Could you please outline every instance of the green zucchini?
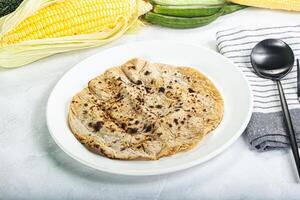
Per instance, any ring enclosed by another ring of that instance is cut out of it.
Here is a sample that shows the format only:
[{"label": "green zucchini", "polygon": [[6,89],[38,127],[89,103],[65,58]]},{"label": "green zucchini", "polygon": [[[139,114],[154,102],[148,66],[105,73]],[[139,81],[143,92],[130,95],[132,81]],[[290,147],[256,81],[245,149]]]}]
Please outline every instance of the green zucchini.
[{"label": "green zucchini", "polygon": [[192,17],[209,16],[218,13],[223,6],[196,6],[198,5],[192,6],[171,6],[159,5],[155,5],[153,11],[155,13],[156,13],[169,16],[184,17]]},{"label": "green zucchini", "polygon": [[147,13],[144,17],[146,21],[150,22],[150,23],[159,25],[172,28],[181,28],[179,29],[188,28],[194,28],[206,25],[217,19],[217,18],[223,14],[224,9],[222,8],[215,14],[210,16],[198,17],[193,17],[189,18],[181,17],[168,16],[159,14],[152,12],[153,11]]},{"label": "green zucchini", "polygon": [[15,11],[22,2],[24,0],[0,0],[0,17],[2,17],[13,12],[14,11]]},{"label": "green zucchini", "polygon": [[225,3],[225,0],[150,0],[152,3],[160,5],[221,5]]}]

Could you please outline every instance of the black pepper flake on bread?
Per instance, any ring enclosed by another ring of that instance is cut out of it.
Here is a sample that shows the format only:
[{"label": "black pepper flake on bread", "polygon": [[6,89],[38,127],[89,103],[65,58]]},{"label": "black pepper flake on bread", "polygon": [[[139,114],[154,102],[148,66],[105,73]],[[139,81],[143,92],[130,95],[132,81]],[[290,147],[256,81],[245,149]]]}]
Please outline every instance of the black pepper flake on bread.
[{"label": "black pepper flake on bread", "polygon": [[173,120],[176,125],[178,125],[178,119],[175,119]]},{"label": "black pepper flake on bread", "polygon": [[[120,101],[124,99],[124,96],[119,93],[119,95],[118,93],[115,100],[120,102]],[[120,103],[120,106],[122,106],[122,103]]]},{"label": "black pepper flake on bread", "polygon": [[159,92],[164,93],[165,92],[165,88],[164,87],[160,87],[159,90]]},{"label": "black pepper flake on bread", "polygon": [[89,122],[88,125],[88,127],[92,128],[94,132],[98,132],[103,126],[103,122],[99,121],[98,121],[95,123]]},{"label": "black pepper flake on bread", "polygon": [[126,123],[121,123],[121,128],[124,129],[127,127]]},{"label": "black pepper flake on bread", "polygon": [[103,122],[99,121],[97,121],[93,126],[94,131],[97,132],[103,127]]},{"label": "black pepper flake on bread", "polygon": [[135,99],[142,104],[144,101],[144,99],[143,99],[139,96]]},{"label": "black pepper flake on bread", "polygon": [[151,92],[151,88],[149,87],[145,87],[146,92],[149,93]]},{"label": "black pepper flake on bread", "polygon": [[147,71],[143,74],[146,76],[152,73],[148,71]]},{"label": "black pepper flake on bread", "polygon": [[90,81],[86,88],[74,96],[71,102],[69,112],[69,124],[72,131],[76,138],[90,150],[100,155],[115,159],[134,160],[132,159],[155,160],[165,156],[169,156],[181,151],[186,151],[194,147],[204,136],[217,127],[222,118],[223,112],[223,102],[219,93],[212,83],[203,75],[199,72],[191,68],[185,67],[179,67],[163,64],[153,63],[140,59],[132,59],[121,66],[111,68],[102,74]]},{"label": "black pepper flake on bread", "polygon": [[152,125],[145,125],[144,128],[144,130],[146,133],[151,132],[152,128]]},{"label": "black pepper flake on bread", "polygon": [[136,84],[139,85],[143,84],[142,83],[142,81],[141,80],[137,80]]},{"label": "black pepper flake on bread", "polygon": [[195,93],[195,92],[192,88],[188,88],[189,93]]}]

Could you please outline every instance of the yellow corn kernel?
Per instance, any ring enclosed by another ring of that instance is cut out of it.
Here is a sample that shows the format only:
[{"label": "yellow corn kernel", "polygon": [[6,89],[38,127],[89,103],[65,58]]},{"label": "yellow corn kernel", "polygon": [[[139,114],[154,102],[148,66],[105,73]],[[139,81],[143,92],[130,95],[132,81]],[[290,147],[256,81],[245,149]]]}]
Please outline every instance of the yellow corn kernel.
[{"label": "yellow corn kernel", "polygon": [[281,9],[295,11],[300,11],[300,0],[229,0],[232,2],[244,5],[252,6],[257,7],[267,8],[274,9]]},{"label": "yellow corn kernel", "polygon": [[7,33],[0,37],[0,47],[18,43],[28,40],[34,40],[39,39],[60,37],[91,33],[97,31],[101,31],[108,27],[112,27],[120,16],[129,17],[132,13],[132,0],[63,0],[49,5],[42,8],[24,20],[17,26]]}]

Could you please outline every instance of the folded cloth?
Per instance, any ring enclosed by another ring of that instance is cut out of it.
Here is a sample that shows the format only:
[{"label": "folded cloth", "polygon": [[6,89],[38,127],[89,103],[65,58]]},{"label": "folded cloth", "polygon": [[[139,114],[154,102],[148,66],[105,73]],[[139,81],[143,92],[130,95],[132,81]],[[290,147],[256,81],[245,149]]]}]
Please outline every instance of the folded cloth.
[{"label": "folded cloth", "polygon": [[[271,80],[260,78],[255,74],[250,61],[250,56],[252,48],[260,41],[269,38],[274,38],[281,39],[291,46],[294,52],[296,57],[300,57],[300,25],[293,26],[288,26],[240,29],[234,28],[234,29],[218,31],[216,36],[217,40],[217,47],[220,53],[232,60],[243,73],[248,81],[254,96],[254,109],[252,117],[248,126],[244,134],[252,149],[261,151],[289,147],[289,141],[281,107],[280,98],[278,92],[276,83]],[[292,70],[287,76],[283,78],[282,83],[290,111],[296,135],[297,141],[300,147],[300,104],[297,99],[297,69],[296,64]]]},{"label": "folded cloth", "polygon": [[273,9],[278,9],[294,11],[300,11],[300,1],[298,0],[229,0],[229,1],[243,5],[258,7]]}]

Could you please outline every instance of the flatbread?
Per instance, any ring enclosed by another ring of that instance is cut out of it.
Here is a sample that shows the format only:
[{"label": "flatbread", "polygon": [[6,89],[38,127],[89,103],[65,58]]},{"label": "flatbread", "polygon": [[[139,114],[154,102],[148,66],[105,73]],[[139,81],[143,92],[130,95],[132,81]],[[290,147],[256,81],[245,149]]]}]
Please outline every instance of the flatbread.
[{"label": "flatbread", "polygon": [[135,58],[120,66],[111,68],[89,82],[87,87],[73,97],[69,110],[69,125],[76,138],[86,147],[93,152],[115,159],[134,160],[132,159],[154,160],[180,152],[189,150],[199,143],[204,136],[216,128],[222,119],[223,115],[223,101],[219,92],[211,81],[195,69],[188,67],[179,67],[151,62]]}]

